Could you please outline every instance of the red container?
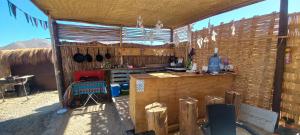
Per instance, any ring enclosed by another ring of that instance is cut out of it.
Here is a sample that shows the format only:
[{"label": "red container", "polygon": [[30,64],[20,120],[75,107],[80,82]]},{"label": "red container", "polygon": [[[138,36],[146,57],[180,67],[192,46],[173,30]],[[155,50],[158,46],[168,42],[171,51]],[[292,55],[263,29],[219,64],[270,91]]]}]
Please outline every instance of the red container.
[{"label": "red container", "polygon": [[73,75],[74,77],[74,81],[80,81],[80,78],[83,77],[96,77],[100,80],[105,80],[105,71],[101,70],[95,70],[93,71],[75,71]]}]

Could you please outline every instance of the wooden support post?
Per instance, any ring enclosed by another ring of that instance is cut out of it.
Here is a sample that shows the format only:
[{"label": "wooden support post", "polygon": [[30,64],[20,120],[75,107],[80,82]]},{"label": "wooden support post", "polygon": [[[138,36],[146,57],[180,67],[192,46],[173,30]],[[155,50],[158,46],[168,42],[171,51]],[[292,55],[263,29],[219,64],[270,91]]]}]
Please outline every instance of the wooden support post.
[{"label": "wooden support post", "polygon": [[58,30],[56,21],[51,19],[51,17],[50,16],[48,20],[49,24],[49,29],[51,38],[52,50],[53,59],[55,74],[56,81],[59,98],[59,102],[62,103],[63,99],[64,89],[65,91],[64,84],[63,68],[62,65],[62,59],[60,47],[58,46],[59,42],[58,34]]},{"label": "wooden support post", "polygon": [[187,37],[189,42],[186,44],[186,56],[185,56],[188,61],[189,56],[188,58],[189,54],[189,51],[191,47],[191,29],[190,25],[187,25],[187,33],[188,37]]},{"label": "wooden support post", "polygon": [[153,130],[155,133],[155,135],[168,135],[168,131],[167,114],[167,108],[164,104],[156,102],[151,104],[150,104],[145,107],[146,113],[147,123],[148,127],[148,131],[149,131]]},{"label": "wooden support post", "polygon": [[179,98],[179,123],[180,135],[192,135],[199,134],[198,131],[197,121],[198,117],[198,105],[197,107],[198,100],[194,98],[189,97]]},{"label": "wooden support post", "polygon": [[238,119],[239,111],[240,111],[241,101],[241,94],[237,92],[233,91],[226,91],[225,94],[225,103],[227,104],[231,104],[235,106],[236,116],[237,120]]},{"label": "wooden support post", "polygon": [[[285,50],[287,42],[286,35],[287,37],[288,29],[288,0],[281,0],[280,9],[279,29],[277,47],[276,66],[275,70],[274,81],[274,86],[272,108],[273,111],[278,113],[278,116],[280,116],[281,100],[281,96],[283,80],[284,70],[285,60],[284,62],[285,54]],[[276,128],[278,126],[278,122],[277,120],[277,124]]]},{"label": "wooden support post", "polygon": [[108,102],[112,102],[111,89],[110,84],[111,84],[110,80],[111,82],[111,70],[105,70],[105,79],[107,87],[106,86],[107,90],[107,96],[106,94],[107,100]]},{"label": "wooden support post", "polygon": [[[123,40],[123,27],[120,27],[120,46],[121,50],[122,48],[123,44],[122,46]],[[123,57],[121,52],[120,55],[120,65],[123,65]]]},{"label": "wooden support post", "polygon": [[170,29],[170,42],[174,43],[173,42],[173,37],[174,39],[173,34],[174,33],[173,29]]}]

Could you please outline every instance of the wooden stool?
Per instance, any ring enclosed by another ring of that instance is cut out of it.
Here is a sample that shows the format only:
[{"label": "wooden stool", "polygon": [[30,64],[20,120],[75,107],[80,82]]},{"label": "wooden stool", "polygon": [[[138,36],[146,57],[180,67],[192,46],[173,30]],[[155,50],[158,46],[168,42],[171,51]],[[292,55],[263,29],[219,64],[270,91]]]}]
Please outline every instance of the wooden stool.
[{"label": "wooden stool", "polygon": [[188,97],[184,97],[179,99],[179,111],[180,109],[179,116],[179,121],[180,135],[192,135],[197,134],[198,130],[197,131],[198,125],[197,127],[198,111],[198,105],[197,107],[198,100],[194,98]]},{"label": "wooden stool", "polygon": [[224,98],[215,96],[207,95],[209,96],[205,96],[205,108],[204,106],[205,114],[205,119],[206,121],[208,117],[207,116],[206,106],[212,104],[224,104]]},{"label": "wooden stool", "polygon": [[155,135],[168,135],[168,131],[167,114],[167,109],[166,105],[161,103],[155,102],[151,104],[150,104],[145,107],[146,113],[147,122],[148,126],[148,131],[149,131],[153,130],[155,133]]},{"label": "wooden stool", "polygon": [[239,111],[240,111],[241,99],[241,94],[235,91],[226,91],[225,94],[225,103],[227,104],[231,104],[235,106],[236,116],[237,120],[238,119]]}]

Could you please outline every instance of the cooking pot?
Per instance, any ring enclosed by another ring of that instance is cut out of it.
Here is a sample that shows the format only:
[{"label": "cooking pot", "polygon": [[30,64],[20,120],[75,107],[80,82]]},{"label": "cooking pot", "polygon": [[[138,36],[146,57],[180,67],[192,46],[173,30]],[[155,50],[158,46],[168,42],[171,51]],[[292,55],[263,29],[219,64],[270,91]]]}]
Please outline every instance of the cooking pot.
[{"label": "cooking pot", "polygon": [[103,61],[103,57],[100,53],[98,48],[98,54],[96,55],[96,59],[98,62],[102,62]]},{"label": "cooking pot", "polygon": [[105,55],[106,60],[107,59],[110,59],[111,58],[111,54],[109,52],[107,48],[107,51]]},{"label": "cooking pot", "polygon": [[93,61],[93,57],[88,53],[88,49],[87,47],[87,52],[85,56],[85,60],[88,62],[92,62]]},{"label": "cooking pot", "polygon": [[85,59],[85,56],[79,52],[79,48],[77,48],[77,52],[75,55],[74,53],[73,60],[78,63],[82,63]]}]

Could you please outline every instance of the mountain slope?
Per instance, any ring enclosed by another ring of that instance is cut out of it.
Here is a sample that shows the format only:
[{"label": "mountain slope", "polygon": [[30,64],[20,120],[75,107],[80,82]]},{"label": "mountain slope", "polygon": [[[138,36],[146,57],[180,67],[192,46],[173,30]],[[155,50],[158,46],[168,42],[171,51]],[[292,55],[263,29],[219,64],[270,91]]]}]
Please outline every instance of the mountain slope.
[{"label": "mountain slope", "polygon": [[11,43],[5,46],[0,48],[0,50],[8,50],[17,49],[32,48],[50,48],[51,46],[51,45],[50,41],[49,41],[45,39],[30,39],[32,40],[20,41],[16,41],[18,42]]}]

